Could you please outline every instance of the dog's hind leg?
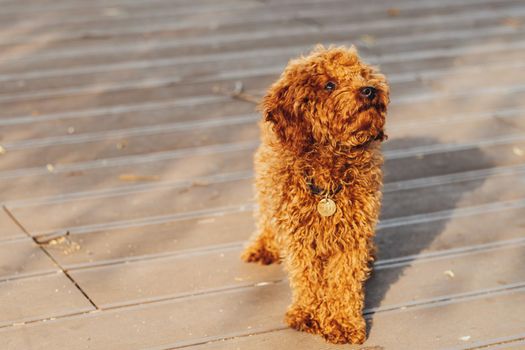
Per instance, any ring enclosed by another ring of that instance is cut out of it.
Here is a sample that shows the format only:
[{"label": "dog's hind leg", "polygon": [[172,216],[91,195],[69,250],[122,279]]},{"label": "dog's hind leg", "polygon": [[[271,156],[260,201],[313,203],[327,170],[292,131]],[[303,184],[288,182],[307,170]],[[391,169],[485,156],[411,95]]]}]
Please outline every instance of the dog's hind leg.
[{"label": "dog's hind leg", "polygon": [[279,261],[279,252],[277,248],[274,244],[273,239],[270,234],[267,233],[267,231],[263,231],[257,236],[243,252],[241,256],[242,260],[246,262],[256,262],[264,265],[268,265]]},{"label": "dog's hind leg", "polygon": [[279,261],[279,247],[277,243],[276,231],[268,214],[268,210],[260,200],[260,206],[259,211],[257,214],[257,223],[258,228],[250,243],[241,255],[242,260],[246,262],[256,262],[264,265],[268,265]]},{"label": "dog's hind leg", "polygon": [[278,242],[278,231],[275,223],[274,214],[275,201],[280,197],[279,183],[274,183],[275,173],[275,168],[268,164],[276,158],[273,154],[263,143],[255,155],[255,163],[256,177],[255,182],[257,202],[259,207],[256,213],[255,217],[257,225],[257,229],[251,239],[250,243],[241,255],[242,260],[246,262],[256,262],[264,265],[268,265],[280,261],[280,245]]},{"label": "dog's hind leg", "polygon": [[280,261],[280,250],[278,242],[277,231],[271,203],[272,198],[274,198],[275,194],[267,191],[264,191],[263,186],[264,183],[258,182],[256,184],[259,190],[257,196],[259,207],[255,215],[257,225],[257,229],[252,237],[251,241],[242,254],[241,257],[245,262],[256,262],[264,265],[268,265]]}]

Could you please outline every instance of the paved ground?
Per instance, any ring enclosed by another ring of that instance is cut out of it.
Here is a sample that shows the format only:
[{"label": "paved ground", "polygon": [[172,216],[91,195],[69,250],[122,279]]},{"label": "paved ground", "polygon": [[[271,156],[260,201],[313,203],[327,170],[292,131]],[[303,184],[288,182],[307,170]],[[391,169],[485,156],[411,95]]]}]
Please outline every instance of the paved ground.
[{"label": "paved ground", "polygon": [[243,265],[237,255],[253,229],[252,154],[257,142],[256,114],[252,102],[232,98],[228,93],[241,81],[249,97],[259,97],[289,59],[319,43],[356,43],[365,59],[380,65],[392,84],[392,101],[388,132],[384,209],[378,234],[379,260],[367,290],[367,310],[372,329],[365,349],[525,349],[525,3],[521,0],[391,0],[386,6],[377,1],[307,0],[172,0],[0,0],[0,246],[0,342],[2,349],[168,349],[186,347],[193,350],[232,349],[347,349],[327,345],[319,338],[286,329],[281,320],[289,299],[289,288],[281,268]]}]

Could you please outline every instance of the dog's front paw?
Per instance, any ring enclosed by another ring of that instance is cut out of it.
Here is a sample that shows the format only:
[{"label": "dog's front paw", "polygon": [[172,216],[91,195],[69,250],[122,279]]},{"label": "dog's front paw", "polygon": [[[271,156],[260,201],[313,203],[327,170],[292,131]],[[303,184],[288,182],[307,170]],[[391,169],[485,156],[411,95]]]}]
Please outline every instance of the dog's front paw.
[{"label": "dog's front paw", "polygon": [[364,319],[358,320],[343,320],[339,321],[334,319],[329,322],[322,330],[321,332],[323,336],[328,342],[338,344],[363,344],[366,339],[366,324]]},{"label": "dog's front paw", "polygon": [[259,263],[265,265],[269,265],[275,262],[279,262],[279,256],[278,252],[272,251],[268,249],[264,246],[258,243],[254,243],[254,244],[245,249],[241,256],[241,259],[246,262],[252,262]]},{"label": "dog's front paw", "polygon": [[312,314],[298,307],[291,306],[287,311],[285,317],[285,322],[292,328],[297,330],[314,334],[319,334],[320,330],[319,323],[317,322]]}]

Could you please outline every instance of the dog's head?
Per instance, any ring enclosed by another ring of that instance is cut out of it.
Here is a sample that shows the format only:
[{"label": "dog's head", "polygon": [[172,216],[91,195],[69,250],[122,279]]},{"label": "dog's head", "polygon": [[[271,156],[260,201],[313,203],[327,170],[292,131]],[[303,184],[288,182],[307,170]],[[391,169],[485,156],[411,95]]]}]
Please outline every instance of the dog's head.
[{"label": "dog's head", "polygon": [[306,151],[313,145],[331,145],[335,147],[355,147],[367,145],[371,142],[384,140],[386,136],[383,131],[387,106],[389,102],[389,89],[384,76],[373,67],[365,64],[361,61],[355,48],[326,48],[319,46],[307,56],[290,61],[288,65],[277,82],[273,84],[262,101],[261,107],[266,121],[272,123],[273,129],[282,143],[296,151]]}]

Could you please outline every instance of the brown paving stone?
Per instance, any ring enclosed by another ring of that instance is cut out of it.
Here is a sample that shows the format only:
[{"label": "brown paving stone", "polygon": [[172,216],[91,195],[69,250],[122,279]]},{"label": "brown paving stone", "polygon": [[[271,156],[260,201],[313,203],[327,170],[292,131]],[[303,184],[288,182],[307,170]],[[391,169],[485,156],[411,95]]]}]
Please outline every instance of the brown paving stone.
[{"label": "brown paving stone", "polygon": [[[133,218],[137,219],[145,217],[187,212],[195,210],[203,210],[216,207],[243,205],[252,199],[252,179],[205,186],[195,186],[189,191],[184,187],[165,189],[156,188],[139,193],[131,194],[126,196],[118,195],[107,198],[87,199],[65,203],[47,204],[40,206],[18,208],[12,211],[30,233],[44,233],[50,230],[89,224],[101,223]],[[26,215],[32,215],[29,221]]]},{"label": "brown paving stone", "polygon": [[0,242],[0,279],[9,279],[9,278],[41,274],[59,270],[49,257],[29,238],[23,239]]},{"label": "brown paving stone", "polygon": [[[51,120],[45,120],[45,116],[41,121],[38,116],[33,117],[29,123],[1,126],[2,134],[1,142],[6,143],[23,140],[41,138],[62,136],[81,135],[86,133],[101,132],[124,129],[178,123],[189,123],[198,121],[226,119],[231,116],[254,114],[255,106],[251,103],[234,100],[224,100],[212,103],[188,106],[175,106],[168,104],[164,106],[151,107],[145,111],[137,110],[117,113],[95,114],[80,118],[67,118]],[[128,109],[133,109],[133,105],[139,109],[141,105],[139,101],[128,105]]]},{"label": "brown paving stone", "polygon": [[[30,176],[23,176],[16,179],[18,187],[14,188],[10,185],[14,179],[0,181],[0,186],[6,198],[11,200],[45,196],[73,192],[89,191],[112,188],[117,188],[171,181],[179,181],[228,172],[252,171],[252,157],[256,146],[255,144],[238,151],[234,152],[199,155],[170,159],[115,166],[108,166],[63,172],[53,173],[46,172],[42,174]],[[122,180],[121,175],[137,175],[137,181],[130,181]]]},{"label": "brown paving stone", "polygon": [[21,323],[29,321],[79,313],[89,311],[94,309],[89,302],[67,277],[61,273],[21,279],[9,281],[0,282],[0,308],[2,311],[0,314],[0,326],[9,325],[15,323]]},{"label": "brown paving stone", "polygon": [[191,132],[184,130],[167,133],[158,132],[151,135],[115,137],[100,141],[64,145],[60,144],[46,147],[21,150],[8,151],[3,158],[0,168],[2,170],[29,167],[44,167],[48,164],[65,164],[107,158],[115,158],[129,155],[144,154],[195,147],[201,147],[216,144],[256,141],[260,135],[254,118],[253,122],[219,127],[200,128]]},{"label": "brown paving stone", "polygon": [[254,224],[251,211],[239,213],[228,213],[223,215],[167,222],[168,223],[145,225],[113,230],[101,231],[77,235],[71,235],[69,239],[79,245],[80,249],[72,253],[63,250],[68,246],[64,244],[46,247],[46,248],[60,264],[68,268],[80,265],[98,263],[102,261],[121,260],[125,258],[142,258],[146,255],[160,255],[180,252],[185,253],[210,248],[226,248],[242,244],[254,230]]}]

